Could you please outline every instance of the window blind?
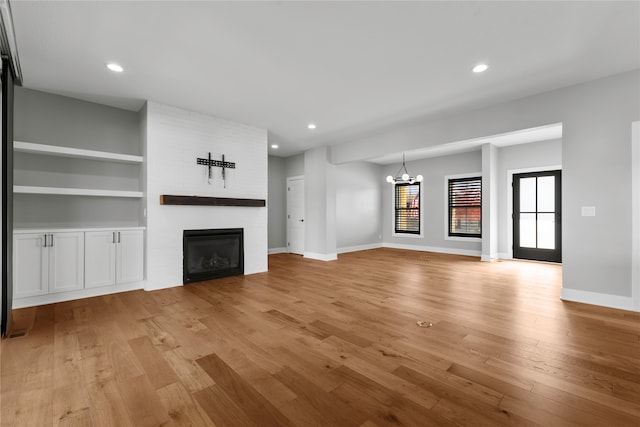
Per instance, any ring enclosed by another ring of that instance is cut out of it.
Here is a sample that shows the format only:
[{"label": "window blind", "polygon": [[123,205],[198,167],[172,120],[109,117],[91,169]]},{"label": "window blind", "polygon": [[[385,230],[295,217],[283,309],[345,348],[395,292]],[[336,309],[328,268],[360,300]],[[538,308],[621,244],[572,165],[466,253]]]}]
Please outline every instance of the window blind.
[{"label": "window blind", "polygon": [[472,178],[450,179],[448,184],[449,226],[449,236],[477,237],[481,237],[481,225],[482,221],[481,208],[481,200],[482,192],[481,177],[474,177]]},{"label": "window blind", "polygon": [[409,184],[404,183],[395,185],[395,232],[399,233],[420,234],[420,183]]}]

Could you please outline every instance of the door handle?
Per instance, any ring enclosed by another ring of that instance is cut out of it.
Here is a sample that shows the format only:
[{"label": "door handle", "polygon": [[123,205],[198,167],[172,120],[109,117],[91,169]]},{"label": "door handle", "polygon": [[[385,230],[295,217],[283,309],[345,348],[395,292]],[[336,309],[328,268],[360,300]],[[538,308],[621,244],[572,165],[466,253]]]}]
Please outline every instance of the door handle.
[{"label": "door handle", "polygon": [[44,248],[48,247],[47,246],[47,234],[45,234],[44,237]]}]

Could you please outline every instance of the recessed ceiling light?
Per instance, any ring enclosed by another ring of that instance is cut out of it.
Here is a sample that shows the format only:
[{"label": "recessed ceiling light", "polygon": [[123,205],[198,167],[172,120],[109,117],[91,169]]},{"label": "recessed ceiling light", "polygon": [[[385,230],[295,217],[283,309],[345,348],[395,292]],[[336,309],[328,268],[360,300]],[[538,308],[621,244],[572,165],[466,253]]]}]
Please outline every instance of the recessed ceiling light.
[{"label": "recessed ceiling light", "polygon": [[307,127],[309,128],[307,129],[312,129],[310,130],[316,129],[316,125],[313,123],[309,123]]},{"label": "recessed ceiling light", "polygon": [[280,147],[276,144],[272,144],[271,147],[273,149],[277,149]]},{"label": "recessed ceiling light", "polygon": [[480,73],[485,71],[488,69],[488,65],[486,64],[479,64],[475,66],[472,71],[475,73]]},{"label": "recessed ceiling light", "polygon": [[115,63],[108,63],[107,62],[106,67],[112,71],[117,72],[119,73],[124,71],[123,67]]}]

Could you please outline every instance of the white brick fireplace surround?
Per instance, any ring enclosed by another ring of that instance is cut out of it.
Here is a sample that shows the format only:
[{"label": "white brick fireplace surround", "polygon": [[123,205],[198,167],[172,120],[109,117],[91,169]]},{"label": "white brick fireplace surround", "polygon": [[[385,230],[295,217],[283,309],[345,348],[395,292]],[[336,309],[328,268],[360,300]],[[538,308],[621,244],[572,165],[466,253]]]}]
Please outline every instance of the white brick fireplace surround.
[{"label": "white brick fireplace surround", "polygon": [[[146,222],[147,241],[146,256],[146,289],[151,290],[182,285],[183,229],[244,228],[244,260],[245,274],[263,272],[268,270],[267,207],[180,206],[160,205],[160,194],[217,197],[267,199],[268,178],[267,165],[267,130],[233,122],[156,103],[148,102],[141,112],[141,132],[145,148]],[[208,167],[195,164],[198,157],[207,158],[209,151],[213,159],[220,160],[224,153],[225,160],[236,163],[235,169],[226,169],[226,189],[223,184],[221,168],[212,168],[213,176],[212,182],[208,183]]]}]

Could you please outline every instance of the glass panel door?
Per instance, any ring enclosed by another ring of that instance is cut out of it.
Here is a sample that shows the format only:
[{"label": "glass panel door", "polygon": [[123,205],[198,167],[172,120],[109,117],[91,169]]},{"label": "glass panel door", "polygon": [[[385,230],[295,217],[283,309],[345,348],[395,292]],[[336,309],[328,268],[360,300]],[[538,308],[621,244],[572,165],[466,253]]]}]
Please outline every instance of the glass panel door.
[{"label": "glass panel door", "polygon": [[561,262],[561,171],[540,172],[513,175],[513,224],[514,228],[513,233],[514,238],[513,251],[514,258],[557,262]]}]

